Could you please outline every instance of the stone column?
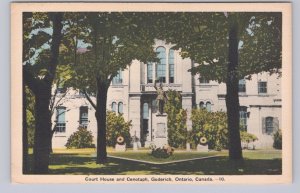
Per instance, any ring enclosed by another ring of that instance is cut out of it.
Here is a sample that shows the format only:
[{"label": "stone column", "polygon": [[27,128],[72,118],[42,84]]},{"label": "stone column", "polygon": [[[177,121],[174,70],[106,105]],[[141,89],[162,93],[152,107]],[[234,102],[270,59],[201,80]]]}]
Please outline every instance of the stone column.
[{"label": "stone column", "polygon": [[129,120],[132,120],[132,127],[130,131],[131,136],[132,136],[136,135],[140,140],[141,134],[141,96],[139,95],[133,95],[135,96],[130,96],[129,103],[129,112],[130,112],[129,116]]},{"label": "stone column", "polygon": [[192,121],[190,120],[191,116],[192,106],[192,96],[190,95],[186,96],[183,96],[182,99],[182,108],[187,110],[187,129],[190,130],[192,129]]}]

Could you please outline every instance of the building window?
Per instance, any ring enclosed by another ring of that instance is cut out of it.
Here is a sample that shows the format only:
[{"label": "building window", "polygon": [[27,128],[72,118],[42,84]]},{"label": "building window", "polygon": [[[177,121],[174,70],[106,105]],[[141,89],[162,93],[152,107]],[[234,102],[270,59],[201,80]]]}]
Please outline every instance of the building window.
[{"label": "building window", "polygon": [[240,81],[239,79],[239,87],[238,88],[240,93],[245,93],[246,91],[246,83],[245,79],[241,79]]},{"label": "building window", "polygon": [[168,57],[169,61],[169,83],[174,83],[174,51],[175,50],[171,49],[169,51],[169,59]]},{"label": "building window", "polygon": [[268,134],[272,134],[274,130],[274,118],[272,117],[266,117],[265,123],[266,127],[266,133]]},{"label": "building window", "polygon": [[113,112],[116,112],[117,104],[116,102],[112,102],[112,107],[111,108]]},{"label": "building window", "polygon": [[263,117],[262,120],[262,133],[264,134],[271,135],[279,129],[279,121],[278,117],[274,117],[268,116],[270,117]]},{"label": "building window", "polygon": [[148,103],[144,103],[143,106],[143,119],[149,119],[149,107]]},{"label": "building window", "polygon": [[117,85],[122,84],[122,70],[120,70],[122,69],[118,70],[118,74],[112,79],[112,85]]},{"label": "building window", "polygon": [[259,81],[261,82],[258,82],[258,93],[261,94],[267,93],[267,82],[263,81]]},{"label": "building window", "polygon": [[209,82],[210,81],[204,78],[205,77],[200,77],[199,82],[200,80],[200,84],[208,84]]},{"label": "building window", "polygon": [[240,121],[240,130],[245,131],[247,131],[247,107],[243,106],[241,106],[240,109],[239,113],[240,117],[239,115]]},{"label": "building window", "polygon": [[56,127],[55,131],[58,132],[62,133],[66,132],[66,124],[65,119],[66,107],[60,106],[56,108]]},{"label": "building window", "polygon": [[158,108],[157,100],[155,98],[153,101],[152,99],[151,108],[152,113],[156,113]]},{"label": "building window", "polygon": [[157,63],[156,70],[156,77],[159,81],[160,82],[161,82],[165,83],[166,81],[166,49],[163,47],[159,47],[156,49],[157,55],[158,53],[158,57],[160,61],[160,62]]},{"label": "building window", "polygon": [[147,66],[147,83],[153,83],[153,64],[152,63],[148,63]]},{"label": "building window", "polygon": [[206,104],[206,110],[209,112],[211,112],[211,104],[212,103],[208,102]]},{"label": "building window", "polygon": [[88,124],[88,106],[81,106],[79,110],[79,122],[81,127],[87,128]]},{"label": "building window", "polygon": [[205,108],[204,103],[205,102],[200,102],[199,105],[200,109],[204,109]]},{"label": "building window", "polygon": [[118,113],[123,113],[123,104],[124,103],[120,102],[118,104]]}]

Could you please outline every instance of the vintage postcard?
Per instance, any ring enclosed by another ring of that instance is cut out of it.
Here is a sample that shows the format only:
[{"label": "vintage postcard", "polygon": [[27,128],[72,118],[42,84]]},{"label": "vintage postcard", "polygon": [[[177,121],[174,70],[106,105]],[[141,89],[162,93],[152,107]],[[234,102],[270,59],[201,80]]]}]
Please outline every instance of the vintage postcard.
[{"label": "vintage postcard", "polygon": [[82,183],[93,184],[111,183],[176,184],[257,184],[292,183],[292,64],[291,3],[29,3],[11,3],[11,103],[12,183]]}]

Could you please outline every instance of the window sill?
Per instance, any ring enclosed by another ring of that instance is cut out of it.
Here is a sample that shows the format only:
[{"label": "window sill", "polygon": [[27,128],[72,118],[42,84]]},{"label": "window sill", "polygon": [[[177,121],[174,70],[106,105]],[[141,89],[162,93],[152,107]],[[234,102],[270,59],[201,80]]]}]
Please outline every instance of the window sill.
[{"label": "window sill", "polygon": [[258,96],[261,97],[268,97],[270,96],[266,93],[258,93]]},{"label": "window sill", "polygon": [[122,88],[126,85],[120,84],[114,84],[116,85],[111,85],[112,88]]},{"label": "window sill", "polygon": [[245,93],[247,92],[239,92],[239,96],[242,97],[247,97],[249,96]]},{"label": "window sill", "polygon": [[54,135],[54,137],[62,138],[66,138],[68,136],[64,135]]}]

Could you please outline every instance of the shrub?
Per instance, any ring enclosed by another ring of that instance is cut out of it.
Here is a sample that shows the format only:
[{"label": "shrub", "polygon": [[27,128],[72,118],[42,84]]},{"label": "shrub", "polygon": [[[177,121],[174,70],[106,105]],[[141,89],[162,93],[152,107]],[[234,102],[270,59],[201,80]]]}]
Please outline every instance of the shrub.
[{"label": "shrub", "polygon": [[200,138],[205,137],[207,140],[207,142],[209,149],[220,150],[226,148],[227,148],[228,142],[228,138],[227,133],[228,135],[227,122],[227,116],[225,112],[209,112],[205,109],[193,109],[191,118],[193,126],[192,131],[192,143],[195,148],[200,142]]},{"label": "shrub", "polygon": [[106,125],[107,123],[107,132],[106,136],[107,144],[108,146],[115,147],[118,138],[122,136],[123,140],[122,144],[126,143],[127,147],[130,144],[131,140],[130,131],[131,121],[126,122],[123,117],[122,114],[117,115],[115,112],[108,111],[107,114]]},{"label": "shrub", "polygon": [[282,134],[281,130],[278,130],[278,131],[274,133],[273,138],[274,139],[273,146],[275,149],[282,149]]},{"label": "shrub", "polygon": [[65,145],[68,149],[73,148],[94,148],[95,146],[95,144],[93,144],[93,137],[92,132],[87,130],[87,129],[83,127],[79,127],[77,131],[72,134],[67,141],[66,145]]},{"label": "shrub", "polygon": [[151,154],[153,157],[160,158],[167,158],[173,155],[174,149],[172,147],[168,146],[164,146],[163,148],[153,148]]},{"label": "shrub", "polygon": [[241,131],[240,133],[241,141],[247,144],[246,146],[247,150],[250,142],[254,142],[259,139],[253,134],[249,133],[245,131]]},{"label": "shrub", "polygon": [[186,144],[187,140],[187,124],[186,126],[187,118],[187,111],[183,109],[182,108],[182,102],[181,95],[178,91],[172,90],[168,90],[167,94],[168,98],[168,99],[164,108],[164,109],[168,116],[167,115],[168,136],[168,144],[173,147],[177,148],[179,147],[184,148]]}]

